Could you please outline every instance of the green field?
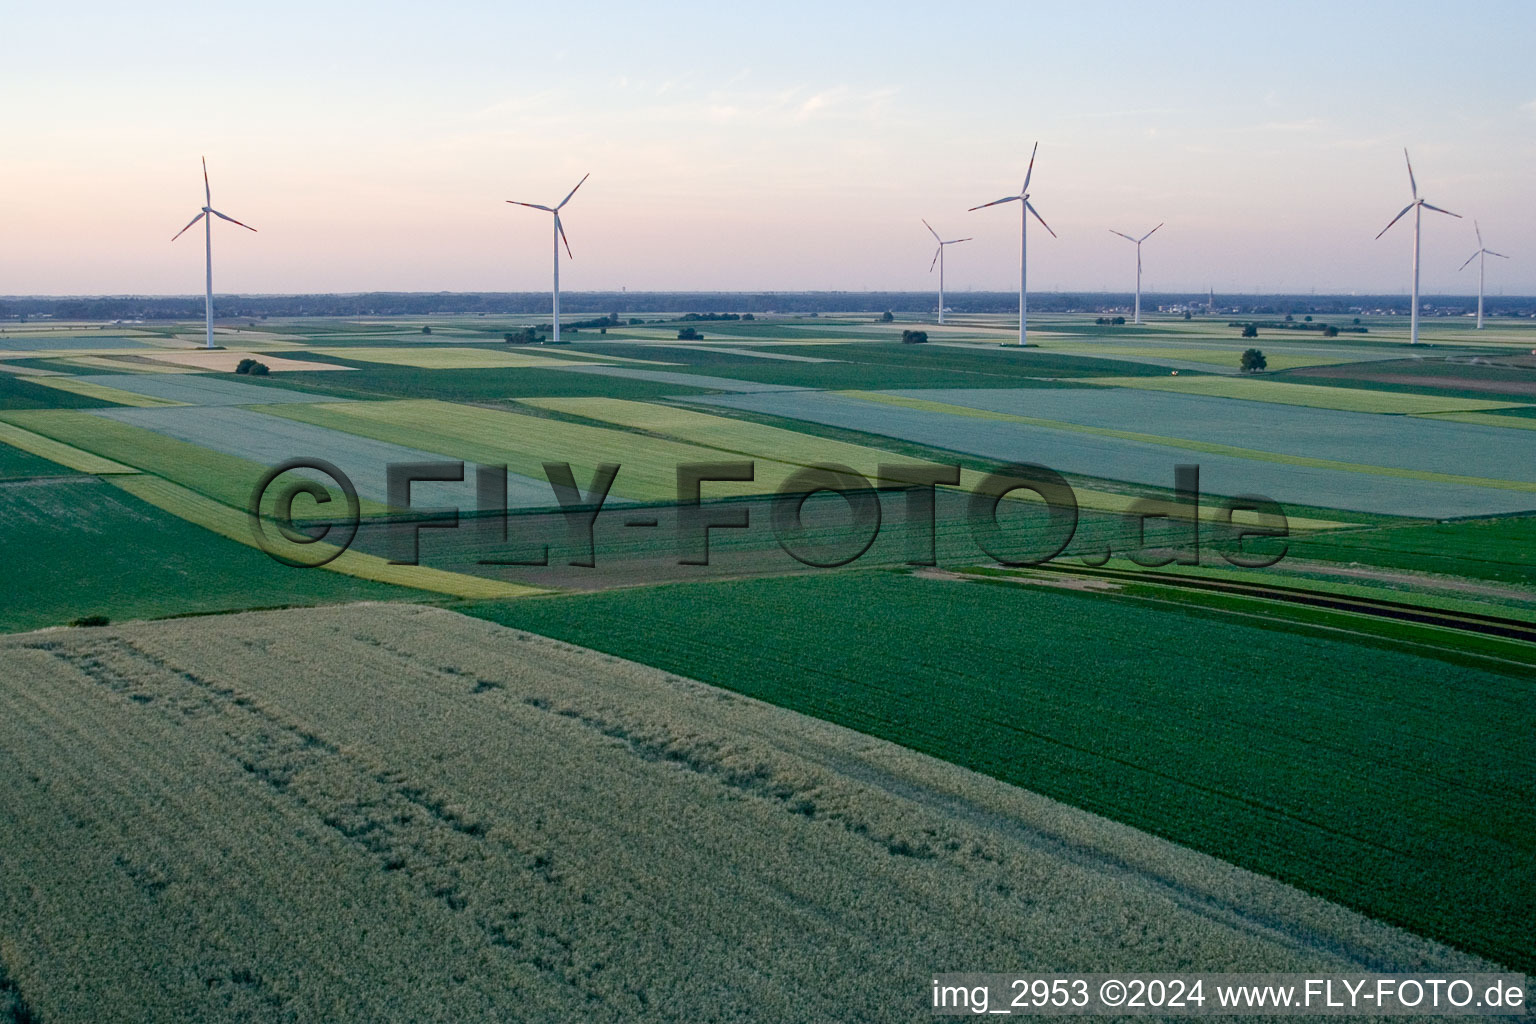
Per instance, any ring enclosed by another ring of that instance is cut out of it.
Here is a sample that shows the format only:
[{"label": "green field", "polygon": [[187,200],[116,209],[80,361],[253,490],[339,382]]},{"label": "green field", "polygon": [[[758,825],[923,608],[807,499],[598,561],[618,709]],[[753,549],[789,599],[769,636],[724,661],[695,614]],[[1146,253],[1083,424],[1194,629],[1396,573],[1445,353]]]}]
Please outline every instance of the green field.
[{"label": "green field", "polygon": [[6,551],[6,597],[0,604],[0,632],[34,629],[97,614],[118,620],[168,615],[367,600],[427,600],[435,597],[426,591],[388,586],[327,572],[290,569],[251,547],[228,540],[143,501],[98,478],[83,477],[0,483],[0,549]]},{"label": "green field", "polygon": [[1449,579],[1457,577],[1503,582],[1536,588],[1536,515],[1448,523],[1404,525],[1344,532],[1328,536],[1314,536],[1295,541],[1291,550],[1298,557],[1438,574]]},{"label": "green field", "polygon": [[1519,809],[1536,801],[1536,748],[1528,740],[1536,699],[1529,670],[1492,673],[1349,643],[1335,636],[1272,632],[1211,612],[1179,611],[1102,595],[876,573],[853,573],[620,591],[482,607],[476,614],[698,678],[879,736],[1173,839],[1516,967],[1536,966],[1528,940],[1529,908],[1536,895],[1536,845]]}]

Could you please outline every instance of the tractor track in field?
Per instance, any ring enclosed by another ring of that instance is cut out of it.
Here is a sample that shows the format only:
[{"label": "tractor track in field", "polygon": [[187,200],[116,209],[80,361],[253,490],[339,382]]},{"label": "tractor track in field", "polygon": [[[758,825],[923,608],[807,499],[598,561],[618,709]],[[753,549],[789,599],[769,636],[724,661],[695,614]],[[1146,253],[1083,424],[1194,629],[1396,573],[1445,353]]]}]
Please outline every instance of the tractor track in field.
[{"label": "tractor track in field", "polygon": [[1432,608],[1401,601],[1324,593],[1300,587],[1217,580],[1166,573],[1083,567],[1063,567],[1047,565],[1035,567],[1033,571],[1129,584],[1139,583],[1255,598],[1437,627],[1536,644],[1536,623],[1495,615]]}]

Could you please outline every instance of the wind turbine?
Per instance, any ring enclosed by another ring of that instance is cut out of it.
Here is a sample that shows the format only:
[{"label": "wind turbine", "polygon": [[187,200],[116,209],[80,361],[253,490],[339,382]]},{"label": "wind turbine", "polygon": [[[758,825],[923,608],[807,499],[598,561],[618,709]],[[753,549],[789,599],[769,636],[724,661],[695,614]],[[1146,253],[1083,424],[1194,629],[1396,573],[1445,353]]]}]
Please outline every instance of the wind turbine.
[{"label": "wind turbine", "polygon": [[1413,257],[1412,265],[1413,269],[1411,323],[1411,344],[1418,344],[1420,306],[1419,297],[1420,275],[1420,241],[1422,212],[1425,208],[1455,217],[1460,218],[1460,214],[1455,214],[1429,204],[1419,196],[1409,157],[1405,147],[1404,153],[1409,176],[1413,201],[1401,211],[1375,238],[1379,239],[1399,220],[1411,210],[1415,212]]},{"label": "wind turbine", "polygon": [[560,220],[559,211],[569,202],[576,192],[590,175],[589,171],[562,201],[553,207],[537,204],[508,200],[509,204],[520,205],[552,213],[553,220],[553,343],[559,343],[560,337],[559,269],[559,260],[558,255],[560,246],[563,241],[569,258],[573,258]]},{"label": "wind turbine", "polygon": [[973,240],[968,238],[944,241],[925,219],[921,219],[925,226],[935,238],[938,244],[934,259],[930,266],[930,274],[937,263],[939,276],[938,324],[943,325],[944,301],[944,248],[948,245]]},{"label": "wind turbine", "polygon": [[1150,231],[1138,238],[1110,229],[1112,233],[1136,244],[1137,262],[1136,287],[1134,306],[1134,324],[1141,324],[1141,281],[1142,271],[1141,244],[1164,224],[1161,223]]},{"label": "wind turbine", "polygon": [[1021,203],[1020,289],[1019,296],[1020,314],[1019,337],[1019,345],[1024,346],[1027,342],[1027,309],[1026,286],[1027,254],[1027,216],[1032,213],[1045,229],[1055,238],[1055,234],[1043,220],[1029,201],[1028,189],[1038,145],[1037,141],[1034,146],[1025,179],[1019,194],[1007,196],[994,201],[971,208],[969,212],[988,207],[1016,201]]},{"label": "wind turbine", "polygon": [[206,277],[205,307],[206,327],[206,347],[210,349],[214,348],[213,326],[211,251],[211,220],[210,214],[252,231],[257,230],[212,208],[211,203],[211,190],[209,183],[205,156],[203,162],[203,173],[205,181],[205,205],[200,213],[172,238],[173,242],[199,221],[205,221],[205,255]]},{"label": "wind turbine", "polygon": [[1500,258],[1510,259],[1509,257],[1483,247],[1479,224],[1474,220],[1474,227],[1478,243],[1480,247],[1457,271],[1463,270],[1476,258],[1479,262],[1479,282],[1476,329],[1482,330],[1484,326],[1484,299],[1485,255],[1493,255]]}]

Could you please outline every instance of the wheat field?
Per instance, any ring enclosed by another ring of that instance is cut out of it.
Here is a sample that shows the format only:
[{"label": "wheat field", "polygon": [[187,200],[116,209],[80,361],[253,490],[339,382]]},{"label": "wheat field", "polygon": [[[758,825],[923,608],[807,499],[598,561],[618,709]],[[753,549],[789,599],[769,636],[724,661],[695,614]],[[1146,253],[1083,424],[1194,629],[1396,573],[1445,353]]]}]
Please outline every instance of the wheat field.
[{"label": "wheat field", "polygon": [[921,1020],[930,973],[973,970],[1472,970],[1485,964],[1202,855],[879,740],[652,669],[438,608],[372,604],[45,631],[0,638],[0,998],[15,1019],[68,1021]]}]

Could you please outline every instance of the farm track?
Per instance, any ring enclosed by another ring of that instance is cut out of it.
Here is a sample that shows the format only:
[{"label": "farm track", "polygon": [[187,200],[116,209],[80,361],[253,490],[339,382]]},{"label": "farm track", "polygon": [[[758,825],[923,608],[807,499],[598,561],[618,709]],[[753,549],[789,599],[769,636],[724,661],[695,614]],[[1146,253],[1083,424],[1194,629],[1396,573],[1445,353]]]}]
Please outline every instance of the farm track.
[{"label": "farm track", "polygon": [[1217,580],[1166,573],[1102,568],[1043,565],[1032,570],[1130,584],[1138,583],[1264,599],[1468,632],[1536,644],[1536,624],[1517,619],[1478,613],[1437,609],[1407,602],[1332,594],[1297,587]]}]

